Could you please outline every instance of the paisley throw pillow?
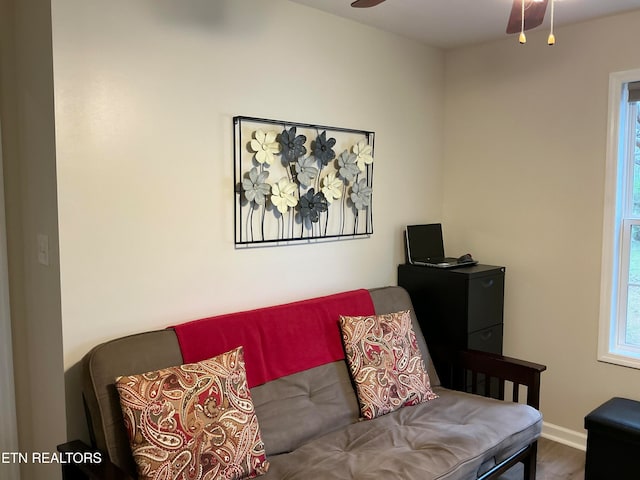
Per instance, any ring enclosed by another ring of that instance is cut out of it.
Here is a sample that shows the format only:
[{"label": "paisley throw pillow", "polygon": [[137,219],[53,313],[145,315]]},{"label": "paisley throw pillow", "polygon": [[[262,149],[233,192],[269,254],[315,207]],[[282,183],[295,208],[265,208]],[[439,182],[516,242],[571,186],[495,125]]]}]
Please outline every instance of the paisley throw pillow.
[{"label": "paisley throw pillow", "polygon": [[438,398],[431,388],[430,383],[411,323],[411,318],[409,310],[395,313],[373,316],[340,316],[340,323],[347,361],[356,388],[362,416],[366,419],[371,419],[394,411],[404,406],[409,406]]},{"label": "paisley throw pillow", "polygon": [[143,374],[120,377],[115,381],[131,447],[140,480],[189,479],[208,480],[253,478],[266,472],[269,466],[249,390],[247,386],[242,346],[223,354],[197,363],[167,368]]}]

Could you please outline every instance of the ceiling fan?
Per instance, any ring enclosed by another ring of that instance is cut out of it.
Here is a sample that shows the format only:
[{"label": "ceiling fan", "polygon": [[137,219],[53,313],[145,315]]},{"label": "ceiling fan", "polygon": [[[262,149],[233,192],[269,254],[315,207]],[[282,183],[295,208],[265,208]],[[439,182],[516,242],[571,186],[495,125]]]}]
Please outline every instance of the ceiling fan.
[{"label": "ceiling fan", "polygon": [[357,0],[353,2],[352,1],[351,6],[355,8],[366,8],[375,6],[381,3],[386,0]]},{"label": "ceiling fan", "polygon": [[[512,8],[508,20],[506,33],[511,34],[520,32],[520,43],[526,43],[526,38],[524,31],[532,29],[542,24],[546,11],[549,0],[513,0]],[[381,3],[386,0],[355,0],[350,5],[355,8],[366,8],[373,7]],[[551,21],[552,29],[548,41],[549,46],[555,44],[555,37],[553,34],[553,26],[554,0],[551,0],[552,5],[551,12]]]},{"label": "ceiling fan", "polygon": [[[518,33],[522,31],[532,29],[542,24],[547,8],[548,0],[513,0],[513,3],[507,26],[506,33],[509,34]],[[522,27],[522,13],[523,1],[524,3],[524,29]]]}]

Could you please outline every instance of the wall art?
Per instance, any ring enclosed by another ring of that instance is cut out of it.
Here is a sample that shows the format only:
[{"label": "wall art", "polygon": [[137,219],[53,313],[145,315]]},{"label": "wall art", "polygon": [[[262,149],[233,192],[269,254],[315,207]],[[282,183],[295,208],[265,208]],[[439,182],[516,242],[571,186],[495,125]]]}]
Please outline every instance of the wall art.
[{"label": "wall art", "polygon": [[266,119],[238,116],[234,120],[235,194],[235,243],[237,247],[334,239],[365,237],[373,233],[372,197],[373,189],[374,132]]}]

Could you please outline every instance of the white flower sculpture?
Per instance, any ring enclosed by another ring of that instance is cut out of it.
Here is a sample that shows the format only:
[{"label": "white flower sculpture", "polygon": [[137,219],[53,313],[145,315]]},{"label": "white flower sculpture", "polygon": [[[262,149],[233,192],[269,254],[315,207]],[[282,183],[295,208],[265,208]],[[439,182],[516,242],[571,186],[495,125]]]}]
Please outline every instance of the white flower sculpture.
[{"label": "white flower sculpture", "polygon": [[293,182],[289,181],[287,177],[282,177],[276,184],[272,185],[272,192],[271,201],[276,207],[281,214],[286,213],[288,209],[297,205],[299,200],[293,195],[297,189],[297,185]]},{"label": "white flower sculpture", "polygon": [[280,144],[276,141],[277,133],[272,131],[265,132],[259,129],[254,132],[254,138],[251,140],[250,145],[251,149],[255,152],[255,158],[258,163],[271,165],[275,159],[274,155],[280,153]]},{"label": "white flower sculpture", "polygon": [[364,172],[366,168],[365,165],[373,164],[372,146],[368,144],[366,140],[362,140],[356,144],[352,147],[352,151],[356,156],[356,162],[360,171]]},{"label": "white flower sculpture", "polygon": [[338,199],[342,197],[342,190],[343,182],[337,177],[335,172],[329,172],[327,176],[323,178],[322,183],[323,186],[321,190],[330,204],[333,200]]}]

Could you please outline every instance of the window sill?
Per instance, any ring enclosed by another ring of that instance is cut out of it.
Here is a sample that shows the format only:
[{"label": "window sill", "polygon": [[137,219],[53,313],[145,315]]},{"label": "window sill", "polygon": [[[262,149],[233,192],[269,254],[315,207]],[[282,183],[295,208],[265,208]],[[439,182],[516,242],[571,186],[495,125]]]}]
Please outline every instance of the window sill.
[{"label": "window sill", "polygon": [[608,352],[608,353],[598,355],[598,361],[617,365],[630,368],[640,369],[640,356],[631,353],[627,354],[624,354]]}]

